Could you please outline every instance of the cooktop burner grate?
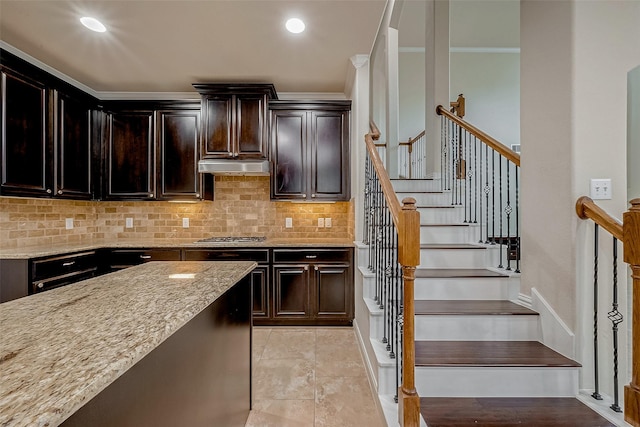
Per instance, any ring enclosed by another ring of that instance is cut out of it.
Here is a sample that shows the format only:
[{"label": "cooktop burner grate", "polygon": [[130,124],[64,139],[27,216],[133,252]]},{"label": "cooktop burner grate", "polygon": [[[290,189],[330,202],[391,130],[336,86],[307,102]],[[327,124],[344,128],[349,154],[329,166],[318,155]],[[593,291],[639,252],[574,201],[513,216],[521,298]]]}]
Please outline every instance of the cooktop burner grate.
[{"label": "cooktop burner grate", "polygon": [[232,243],[241,242],[261,242],[267,239],[263,236],[224,236],[222,237],[212,237],[196,241],[196,243],[215,243],[234,242]]}]

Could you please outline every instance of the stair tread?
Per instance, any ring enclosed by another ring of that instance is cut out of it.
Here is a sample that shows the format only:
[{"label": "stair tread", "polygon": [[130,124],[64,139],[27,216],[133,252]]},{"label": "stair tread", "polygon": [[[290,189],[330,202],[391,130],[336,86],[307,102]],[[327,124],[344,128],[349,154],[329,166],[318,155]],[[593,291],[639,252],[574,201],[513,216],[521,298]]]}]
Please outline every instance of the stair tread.
[{"label": "stair tread", "polygon": [[415,302],[415,314],[420,315],[539,315],[534,311],[511,301],[501,300],[419,300]]},{"label": "stair tread", "polygon": [[423,227],[468,227],[471,225],[468,223],[421,223],[420,226]]},{"label": "stair tread", "polygon": [[506,274],[486,269],[462,269],[458,268],[452,269],[426,268],[417,268],[415,274],[415,278],[465,278],[482,277],[505,278],[510,277]]},{"label": "stair tread", "polygon": [[467,249],[482,250],[486,250],[486,247],[481,245],[466,243],[421,243],[420,246],[421,249]]},{"label": "stair tread", "polygon": [[418,205],[417,208],[418,209],[432,208],[439,209],[452,209],[459,208],[459,206],[447,205]]},{"label": "stair tread", "polygon": [[564,356],[547,347],[538,341],[415,341],[415,366],[470,366],[503,367],[581,367],[579,363]]},{"label": "stair tread", "polygon": [[461,427],[476,426],[481,427],[498,426],[502,427],[523,426],[539,427],[543,426],[564,427],[611,427],[615,426],[586,405],[575,398],[559,397],[547,397],[535,398],[523,397],[501,398],[492,397],[486,398],[474,398],[424,397],[420,400],[420,411],[429,427]]}]

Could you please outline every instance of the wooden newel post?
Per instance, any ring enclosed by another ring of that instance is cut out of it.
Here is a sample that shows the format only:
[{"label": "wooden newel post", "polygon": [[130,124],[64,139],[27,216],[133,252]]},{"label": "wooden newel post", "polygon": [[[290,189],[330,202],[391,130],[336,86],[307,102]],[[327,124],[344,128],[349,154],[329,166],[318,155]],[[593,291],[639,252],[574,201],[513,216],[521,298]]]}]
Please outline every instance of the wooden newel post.
[{"label": "wooden newel post", "polygon": [[403,205],[400,217],[399,262],[402,266],[404,295],[403,306],[403,348],[402,352],[403,362],[403,375],[402,384],[398,390],[399,402],[399,417],[400,425],[404,427],[418,427],[420,423],[420,402],[415,386],[415,360],[414,291],[415,271],[420,262],[420,215],[416,208],[416,202],[414,198],[409,197],[402,200]]},{"label": "wooden newel post", "polygon": [[632,308],[632,374],[631,383],[625,387],[624,394],[624,417],[626,422],[636,427],[640,427],[640,199],[632,199],[630,210],[623,214],[623,231],[624,253],[624,261],[629,264],[632,270],[633,301]]}]

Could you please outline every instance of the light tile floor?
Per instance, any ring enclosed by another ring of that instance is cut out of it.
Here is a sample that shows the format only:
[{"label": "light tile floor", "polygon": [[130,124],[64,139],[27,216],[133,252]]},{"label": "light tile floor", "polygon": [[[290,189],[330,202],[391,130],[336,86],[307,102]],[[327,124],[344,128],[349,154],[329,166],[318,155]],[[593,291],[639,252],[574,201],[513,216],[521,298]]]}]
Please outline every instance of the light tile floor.
[{"label": "light tile floor", "polygon": [[383,427],[385,423],[375,404],[353,328],[327,328],[279,327],[275,328],[255,327],[253,331],[253,408],[244,427]]}]

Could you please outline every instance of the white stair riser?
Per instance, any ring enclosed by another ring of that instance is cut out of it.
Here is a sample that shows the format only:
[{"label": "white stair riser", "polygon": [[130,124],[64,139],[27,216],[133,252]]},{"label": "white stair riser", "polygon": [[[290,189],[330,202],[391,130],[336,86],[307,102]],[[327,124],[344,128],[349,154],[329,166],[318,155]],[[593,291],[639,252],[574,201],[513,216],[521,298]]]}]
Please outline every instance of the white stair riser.
[{"label": "white stair riser", "polygon": [[445,340],[454,341],[458,340],[481,341],[537,341],[540,337],[538,316],[534,315],[415,315],[415,326],[416,340]]},{"label": "white stair riser", "polygon": [[431,205],[448,206],[452,205],[451,194],[447,192],[439,193],[417,193],[402,192],[396,193],[397,199],[402,203],[403,198],[411,197],[415,199],[417,206],[427,206]]},{"label": "white stair riser", "polygon": [[418,393],[421,397],[569,397],[575,397],[578,387],[578,368],[522,367],[416,367],[416,386]]},{"label": "white stair riser", "polygon": [[468,269],[485,268],[489,265],[487,257],[487,250],[483,249],[435,249],[429,248],[420,250],[420,268],[447,268],[454,269],[459,268]]},{"label": "white stair riser", "polygon": [[420,243],[477,243],[479,239],[478,228],[474,226],[421,226],[420,231]]},{"label": "white stair riser", "polygon": [[421,222],[433,224],[443,224],[464,223],[464,210],[461,208],[438,208],[422,207],[424,208],[417,208],[420,213]]},{"label": "white stair riser", "polygon": [[409,192],[432,191],[441,191],[441,184],[440,180],[433,180],[415,179],[413,180],[392,180],[392,186],[396,192]]},{"label": "white stair riser", "polygon": [[519,292],[519,278],[416,278],[414,293],[415,299],[426,300],[516,300]]}]

